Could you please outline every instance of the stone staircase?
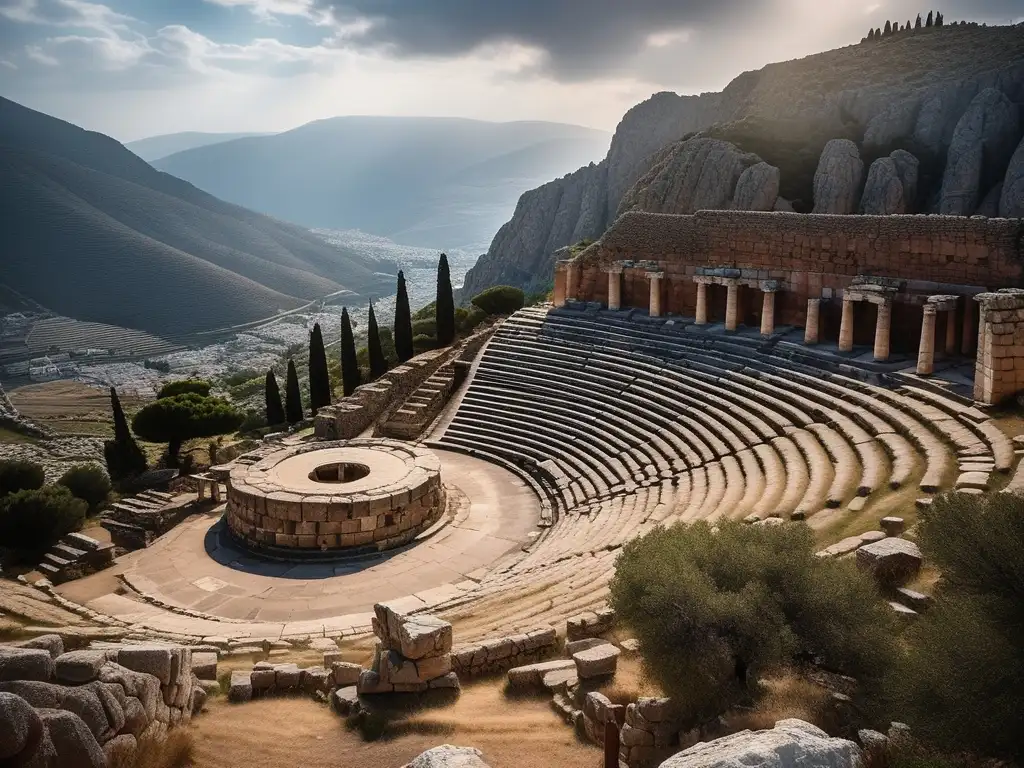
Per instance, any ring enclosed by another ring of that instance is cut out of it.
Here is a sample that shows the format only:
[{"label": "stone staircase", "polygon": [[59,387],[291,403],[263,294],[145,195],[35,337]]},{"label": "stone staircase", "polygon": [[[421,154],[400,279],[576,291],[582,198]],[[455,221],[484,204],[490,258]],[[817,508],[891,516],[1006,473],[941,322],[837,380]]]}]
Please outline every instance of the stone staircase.
[{"label": "stone staircase", "polygon": [[66,535],[50,549],[36,569],[53,583],[58,584],[78,578],[111,565],[114,557],[114,548],[112,544],[102,543],[91,537],[75,532]]},{"label": "stone staircase", "polygon": [[116,546],[132,550],[148,547],[152,541],[175,526],[191,512],[188,505],[173,504],[174,496],[165,492],[148,490],[131,497],[126,497],[115,503],[101,517],[101,526],[111,534],[112,540]]}]

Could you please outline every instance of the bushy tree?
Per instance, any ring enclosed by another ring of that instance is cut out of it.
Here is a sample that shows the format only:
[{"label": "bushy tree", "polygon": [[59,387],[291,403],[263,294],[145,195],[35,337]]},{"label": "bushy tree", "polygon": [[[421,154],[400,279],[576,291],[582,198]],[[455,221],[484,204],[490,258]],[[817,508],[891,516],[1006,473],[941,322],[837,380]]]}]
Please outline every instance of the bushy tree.
[{"label": "bushy tree", "polygon": [[460,330],[466,333],[470,332],[474,329],[487,318],[487,313],[483,310],[476,306],[472,306],[460,323]]},{"label": "bushy tree", "polygon": [[343,308],[341,323],[341,370],[343,386],[343,393],[345,397],[350,396],[361,383],[361,373],[358,363],[356,346],[350,318],[346,308]]},{"label": "bushy tree", "polygon": [[205,397],[195,393],[188,393],[160,399],[146,406],[135,415],[132,424],[133,430],[145,440],[161,443],[168,442],[168,458],[171,465],[176,467],[182,442],[189,439],[219,435],[237,430],[245,416],[225,400],[215,397]]},{"label": "bushy tree", "polygon": [[447,255],[443,253],[440,256],[437,271],[436,311],[437,333],[437,342],[440,347],[447,347],[454,341],[456,332],[455,323],[455,309],[454,298]]},{"label": "bushy tree", "polygon": [[122,480],[139,475],[147,470],[146,458],[131,432],[116,390],[111,386],[110,393],[114,431],[114,439],[104,442],[104,457],[109,477],[115,481]]},{"label": "bushy tree", "polygon": [[45,473],[43,467],[37,463],[26,460],[0,460],[0,497],[23,490],[33,490],[41,488],[45,482]]},{"label": "bushy tree", "polygon": [[331,401],[331,389],[325,348],[321,329],[318,322],[310,333],[309,348],[309,381],[311,412],[314,416],[320,408],[330,405]]},{"label": "bushy tree", "polygon": [[1024,756],[1024,652],[1024,512],[1024,495],[996,494],[986,497],[950,494],[938,498],[921,516],[917,539],[927,559],[943,573],[934,606],[908,630],[897,668],[888,680],[888,713],[909,723],[917,737],[938,749],[1020,761]]},{"label": "bushy tree", "polygon": [[394,339],[399,362],[403,363],[410,359],[414,356],[413,339],[414,335],[406,283],[403,271],[399,270],[398,275],[397,293],[394,323]]},{"label": "bushy tree", "polygon": [[734,704],[757,697],[757,679],[765,672],[793,661],[795,657],[820,659],[827,666],[858,678],[864,690],[873,690],[887,670],[890,657],[890,615],[871,580],[858,572],[852,563],[816,557],[812,534],[806,525],[750,526],[735,522],[719,523],[716,529],[704,522],[656,530],[627,544],[619,555],[611,588],[611,602],[619,617],[636,632],[648,670],[679,708],[680,715],[693,724],[718,716]]},{"label": "bushy tree", "polygon": [[157,395],[157,399],[162,399],[176,396],[184,394],[195,394],[204,397],[210,395],[211,383],[208,381],[196,379],[188,379],[166,383],[159,391]]},{"label": "bushy tree", "polygon": [[293,360],[289,360],[287,371],[286,385],[285,408],[286,420],[289,425],[297,424],[303,420],[303,407],[301,397],[301,392],[295,366]]},{"label": "bushy tree", "polygon": [[88,512],[92,514],[100,510],[106,503],[112,489],[110,478],[100,467],[94,464],[79,464],[68,469],[57,483],[65,487],[77,498],[86,502],[88,506]]},{"label": "bushy tree", "polygon": [[523,307],[525,302],[525,294],[520,288],[509,286],[495,286],[484,291],[472,298],[471,303],[489,315],[510,315]]},{"label": "bushy tree", "polygon": [[268,370],[265,383],[266,421],[267,425],[277,425],[284,424],[286,420],[285,412],[278,383],[273,370]]},{"label": "bushy tree", "polygon": [[384,375],[388,369],[387,361],[382,347],[379,330],[372,303],[369,307],[368,322],[368,344],[370,379],[375,380]]},{"label": "bushy tree", "polygon": [[85,519],[88,506],[86,502],[77,498],[66,488],[60,485],[52,485],[37,489],[23,490],[0,498],[0,544],[11,551],[15,560],[24,563],[36,563],[43,554],[66,534],[78,530]]}]

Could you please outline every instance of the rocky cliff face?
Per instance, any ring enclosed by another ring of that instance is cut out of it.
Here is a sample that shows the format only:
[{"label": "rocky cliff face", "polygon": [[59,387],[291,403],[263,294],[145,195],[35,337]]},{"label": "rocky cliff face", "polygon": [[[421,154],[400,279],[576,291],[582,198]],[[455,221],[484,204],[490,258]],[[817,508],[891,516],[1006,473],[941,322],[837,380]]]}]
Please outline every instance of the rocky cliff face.
[{"label": "rocky cliff face", "polygon": [[[512,220],[500,229],[487,253],[466,277],[464,297],[497,283],[511,283],[533,291],[550,283],[555,250],[582,240],[598,238],[621,212],[634,209],[687,214],[698,208],[765,208],[775,192],[774,209],[788,209],[790,199],[804,198],[797,210],[840,212],[929,212],[954,207],[968,215],[985,210],[1018,211],[1024,208],[1024,150],[1016,149],[1024,131],[1024,24],[1013,27],[952,26],[915,34],[909,33],[778,64],[738,76],[722,93],[691,96],[659,93],[629,111],[618,126],[606,160],[522,195]],[[795,157],[790,148],[774,151],[793,125],[805,127],[804,157]],[[761,127],[775,125],[774,134]],[[787,185],[800,193],[785,193]]]}]

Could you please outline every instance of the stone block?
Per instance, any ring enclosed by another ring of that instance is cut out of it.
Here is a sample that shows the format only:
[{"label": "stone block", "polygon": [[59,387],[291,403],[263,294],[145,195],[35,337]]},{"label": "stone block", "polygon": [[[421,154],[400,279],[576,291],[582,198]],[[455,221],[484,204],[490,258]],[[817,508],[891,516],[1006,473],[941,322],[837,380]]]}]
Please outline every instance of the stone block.
[{"label": "stone block", "polygon": [[566,643],[565,647],[566,655],[571,658],[575,653],[602,645],[608,644],[609,641],[599,638],[586,638]]},{"label": "stone block", "polygon": [[460,690],[461,686],[457,675],[453,671],[429,681],[428,686],[431,689],[456,690]]},{"label": "stone block", "polygon": [[617,659],[621,652],[618,648],[608,642],[594,647],[576,652],[572,657],[575,663],[578,676],[583,680],[596,677],[614,675],[617,664]]},{"label": "stone block", "polygon": [[889,537],[883,540],[866,545],[857,550],[856,560],[858,568],[872,573],[879,582],[888,586],[902,586],[912,579],[919,573],[922,563],[922,556],[919,548],[915,543],[906,539]]},{"label": "stone block", "polygon": [[172,665],[175,660],[170,648],[161,646],[127,646],[120,649],[117,658],[117,664],[134,671],[152,675],[158,679],[162,685],[170,685],[172,681]]},{"label": "stone block", "polygon": [[274,669],[275,679],[274,685],[277,690],[292,690],[300,687],[302,683],[303,673],[297,664],[292,663],[275,665]]},{"label": "stone block", "polygon": [[389,693],[394,691],[394,687],[390,684],[383,681],[378,673],[371,670],[366,670],[361,673],[357,686],[358,693],[369,695],[383,693]]},{"label": "stone block", "polygon": [[451,658],[449,654],[424,658],[417,661],[416,666],[418,676],[421,681],[428,681],[438,677],[442,677],[452,671]]},{"label": "stone block", "polygon": [[38,715],[31,705],[19,696],[11,693],[0,693],[0,761],[6,761],[37,745],[44,735],[42,723]]},{"label": "stone block", "polygon": [[508,686],[513,689],[526,689],[532,687],[541,687],[544,674],[559,670],[571,670],[575,671],[576,667],[575,661],[568,659],[561,659],[552,661],[544,662],[516,667],[507,671]]},{"label": "stone block", "polygon": [[363,669],[357,664],[341,661],[334,661],[331,665],[332,680],[334,685],[344,687],[356,685]]},{"label": "stone block", "polygon": [[331,675],[327,670],[321,667],[311,667],[302,671],[302,689],[308,693],[312,694],[318,692],[327,693],[330,687]]},{"label": "stone block", "polygon": [[357,689],[355,685],[340,687],[335,690],[331,699],[333,708],[339,715],[348,716],[359,703]]},{"label": "stone block", "polygon": [[191,660],[191,669],[193,674],[200,680],[216,680],[217,674],[218,657],[216,653],[208,652],[193,652]]},{"label": "stone block", "polygon": [[69,711],[45,709],[38,712],[56,754],[55,765],[73,768],[106,768],[106,759],[98,741],[81,718]]},{"label": "stone block", "polygon": [[97,679],[101,668],[107,663],[106,654],[102,651],[80,650],[66,653],[55,659],[55,677],[59,682],[74,685],[87,683]]},{"label": "stone block", "polygon": [[234,703],[248,702],[252,699],[253,689],[251,679],[251,671],[241,670],[236,670],[231,673],[229,692],[228,690],[228,700]]},{"label": "stone block", "polygon": [[55,671],[55,662],[49,651],[39,648],[28,648],[0,647],[0,682],[9,681],[47,681],[53,678]]}]

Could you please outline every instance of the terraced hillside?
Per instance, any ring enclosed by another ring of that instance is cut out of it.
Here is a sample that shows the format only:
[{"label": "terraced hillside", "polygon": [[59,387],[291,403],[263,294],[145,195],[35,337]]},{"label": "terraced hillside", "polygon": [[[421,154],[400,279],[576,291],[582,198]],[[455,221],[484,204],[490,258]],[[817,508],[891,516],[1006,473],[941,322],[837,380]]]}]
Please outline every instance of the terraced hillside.
[{"label": "terraced hillside", "polygon": [[807,519],[823,544],[872,529],[886,513],[911,514],[916,498],[956,487],[977,487],[977,476],[965,474],[974,468],[995,472],[982,485],[998,487],[1016,460],[1011,441],[992,420],[967,404],[910,387],[891,389],[805,367],[760,350],[759,340],[688,333],[661,324],[641,325],[618,316],[526,309],[505,323],[486,347],[459,408],[432,444],[518,468],[542,496],[550,526],[536,544],[492,568],[475,589],[448,604],[464,632],[485,636],[501,630],[558,621],[603,602],[619,546],[657,525],[700,519]]},{"label": "terraced hillside", "polygon": [[221,328],[262,319],[343,289],[367,296],[390,286],[391,280],[375,271],[391,272],[327,243],[308,231],[218,200],[183,181],[157,171],[108,136],[90,132],[0,98],[0,206],[5,214],[3,269],[0,286],[72,318],[143,330],[159,335],[176,335]]}]

